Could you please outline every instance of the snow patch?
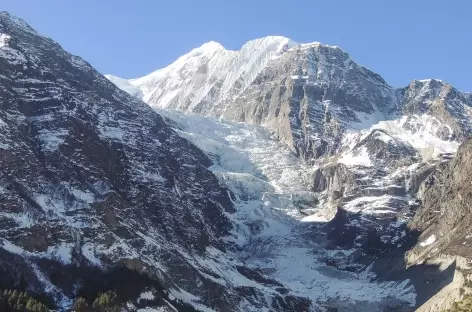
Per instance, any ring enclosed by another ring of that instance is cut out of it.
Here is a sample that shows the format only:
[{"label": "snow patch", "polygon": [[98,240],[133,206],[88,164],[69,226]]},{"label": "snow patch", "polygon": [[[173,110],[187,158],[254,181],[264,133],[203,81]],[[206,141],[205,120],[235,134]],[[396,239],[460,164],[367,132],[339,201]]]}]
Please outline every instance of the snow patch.
[{"label": "snow patch", "polygon": [[21,247],[14,244],[6,240],[4,240],[1,247],[5,250],[14,254],[20,255],[24,257],[39,258],[43,258],[54,259],[60,261],[65,264],[70,264],[72,261],[72,251],[73,245],[69,243],[60,243],[54,246],[49,246],[46,252],[31,252],[27,251]]},{"label": "snow patch", "polygon": [[90,70],[90,66],[80,57],[76,56],[71,56],[71,61],[72,65],[80,69],[85,70]]},{"label": "snow patch", "polygon": [[38,139],[41,141],[43,149],[46,151],[52,152],[57,150],[59,146],[65,142],[65,140],[69,133],[69,131],[65,129],[63,129],[55,131],[50,131],[45,129],[41,129],[38,133]]},{"label": "snow patch", "polygon": [[11,38],[10,36],[6,34],[0,33],[0,49],[7,47],[8,47],[8,42],[9,42]]},{"label": "snow patch", "polygon": [[141,308],[136,311],[139,312],[164,312],[169,311],[164,307],[156,307],[158,308],[144,307],[146,308]]},{"label": "snow patch", "polygon": [[344,164],[348,166],[357,166],[372,167],[372,163],[370,159],[370,157],[367,150],[365,146],[364,145],[361,149],[344,154],[341,158],[338,159],[338,162]]},{"label": "snow patch", "polygon": [[[17,223],[19,227],[26,228],[30,227],[36,222],[30,214],[26,212],[21,213],[9,213],[1,212],[0,215],[1,217],[11,219],[15,221],[15,223]],[[0,194],[2,194],[3,190],[0,186]]]},{"label": "snow patch", "polygon": [[453,136],[452,130],[445,124],[433,116],[426,114],[421,115],[416,115],[404,116],[396,120],[386,121],[382,121],[372,127],[374,129],[382,129],[392,136],[400,140],[408,143],[416,149],[420,151],[425,161],[431,158],[436,158],[443,153],[454,153],[458,150],[459,142],[443,139],[438,136],[440,131],[449,133],[449,137]]},{"label": "snow patch", "polygon": [[392,137],[385,133],[378,131],[376,131],[375,134],[375,138],[384,142],[387,143],[391,142],[393,140]]},{"label": "snow patch", "polygon": [[47,252],[50,258],[58,260],[65,264],[70,264],[72,261],[72,256],[71,254],[73,246],[72,244],[58,244],[60,245],[53,246],[49,246]]},{"label": "snow patch", "polygon": [[422,247],[425,247],[432,244],[436,241],[436,237],[433,233],[433,235],[429,236],[426,240],[420,243],[421,248]]},{"label": "snow patch", "polygon": [[63,214],[66,210],[66,209],[63,202],[60,202],[47,195],[42,194],[38,194],[34,197],[36,202],[45,212],[52,211],[56,212],[54,213]]},{"label": "snow patch", "polygon": [[95,198],[94,194],[89,191],[88,190],[84,191],[74,188],[73,188],[70,190],[76,199],[77,199],[86,203],[91,203],[95,202]]},{"label": "snow patch", "polygon": [[112,139],[120,141],[123,141],[127,133],[120,127],[104,126],[100,126],[99,128],[101,136],[108,139]]},{"label": "snow patch", "polygon": [[323,223],[331,221],[326,217],[321,215],[311,215],[306,217],[305,217],[301,219],[301,222],[319,222]]},{"label": "snow patch", "polygon": [[12,48],[9,44],[11,40],[11,36],[3,33],[0,33],[0,58],[4,58],[5,59],[10,63],[14,65],[25,64],[27,61],[25,57],[21,52],[17,50]]},{"label": "snow patch", "polygon": [[139,297],[139,299],[148,300],[154,300],[155,298],[155,297],[151,291],[147,291],[142,293],[141,293]]},{"label": "snow patch", "polygon": [[29,253],[22,248],[18,246],[13,244],[10,242],[6,240],[3,240],[2,244],[2,248],[7,251],[14,254],[19,255],[24,255]]},{"label": "snow patch", "polygon": [[102,266],[101,261],[97,256],[95,252],[95,248],[92,244],[86,243],[81,248],[82,255],[93,264],[97,266]]}]

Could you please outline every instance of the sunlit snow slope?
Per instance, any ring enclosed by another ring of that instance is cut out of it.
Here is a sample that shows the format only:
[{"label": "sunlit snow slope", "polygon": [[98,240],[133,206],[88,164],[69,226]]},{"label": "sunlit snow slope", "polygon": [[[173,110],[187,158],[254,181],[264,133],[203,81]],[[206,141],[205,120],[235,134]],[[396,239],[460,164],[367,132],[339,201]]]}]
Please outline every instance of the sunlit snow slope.
[{"label": "sunlit snow slope", "polygon": [[276,57],[282,53],[282,49],[285,44],[294,45],[292,41],[283,37],[268,37],[252,41],[244,45],[240,51],[230,51],[223,48],[219,43],[209,42],[183,56],[167,67],[156,71],[144,77],[129,80],[129,84],[140,90],[143,95],[143,100],[155,107],[162,108],[170,108],[196,112],[200,112],[204,109],[211,109],[215,102],[221,101],[233,93],[233,96],[239,95],[256,77],[272,58]]}]

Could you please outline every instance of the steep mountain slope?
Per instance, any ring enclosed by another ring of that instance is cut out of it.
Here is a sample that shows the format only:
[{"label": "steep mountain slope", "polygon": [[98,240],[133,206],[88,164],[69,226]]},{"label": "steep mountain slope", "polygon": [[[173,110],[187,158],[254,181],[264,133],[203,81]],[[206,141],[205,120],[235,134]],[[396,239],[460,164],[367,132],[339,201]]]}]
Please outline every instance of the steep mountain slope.
[{"label": "steep mountain slope", "polygon": [[[235,210],[230,195],[208,168],[212,163],[203,152],[177,134],[148,106],[118,89],[83,60],[66,52],[55,42],[38,34],[21,20],[2,12],[0,16],[0,113],[2,132],[0,136],[0,160],[3,170],[0,178],[1,220],[2,227],[0,256],[3,288],[25,288],[31,292],[48,295],[61,310],[68,308],[75,297],[82,296],[92,301],[100,291],[115,290],[130,307],[143,305],[143,298],[158,298],[150,303],[167,311],[191,311],[195,308],[209,312],[211,307],[219,311],[258,311],[260,306],[269,306],[273,302],[276,311],[310,310],[311,303],[305,299],[287,295],[281,290],[266,289],[238,272],[239,259],[224,258],[235,280],[221,283],[219,275],[223,269],[213,257],[230,257],[223,252],[230,246],[227,242],[234,230],[231,215]],[[244,298],[243,293],[256,296],[250,303]],[[245,308],[234,308],[244,304]]]},{"label": "steep mountain slope", "polygon": [[472,104],[471,97],[466,93],[461,92],[440,80],[429,79],[427,80],[414,80],[407,88],[396,90],[402,104],[402,112],[405,114],[417,114],[419,115],[426,114],[435,116],[444,125],[438,131],[437,136],[443,139],[453,139],[464,140],[471,132],[471,124]]},{"label": "steep mountain slope", "polygon": [[421,194],[422,204],[417,213],[410,226],[421,231],[424,243],[418,246],[418,250],[423,254],[434,251],[439,252],[466,257],[470,257],[470,241],[471,235],[470,220],[471,181],[470,183],[472,142],[469,138],[458,150],[457,155],[451,162],[439,167],[433,174],[429,176],[422,186]]},{"label": "steep mountain slope", "polygon": [[471,245],[470,206],[471,196],[470,185],[472,141],[469,139],[459,147],[456,157],[449,162],[441,164],[421,185],[419,195],[421,199],[421,204],[416,215],[409,224],[410,229],[421,233],[417,244],[408,253],[407,258],[409,266],[419,263],[435,262],[446,268],[447,265],[456,267],[453,281],[446,287],[430,299],[421,307],[419,311],[446,311],[453,303],[461,300],[472,291],[470,282],[472,269],[471,262]]},{"label": "steep mountain slope", "polygon": [[377,75],[354,63],[347,54],[340,49],[315,43],[295,47],[267,66],[246,91],[224,108],[223,116],[230,119],[266,125],[273,130],[280,140],[288,144],[295,153],[308,160],[326,155],[334,154],[339,147],[340,140],[346,128],[363,128],[376,121],[386,119],[396,104],[394,94],[387,84]]}]

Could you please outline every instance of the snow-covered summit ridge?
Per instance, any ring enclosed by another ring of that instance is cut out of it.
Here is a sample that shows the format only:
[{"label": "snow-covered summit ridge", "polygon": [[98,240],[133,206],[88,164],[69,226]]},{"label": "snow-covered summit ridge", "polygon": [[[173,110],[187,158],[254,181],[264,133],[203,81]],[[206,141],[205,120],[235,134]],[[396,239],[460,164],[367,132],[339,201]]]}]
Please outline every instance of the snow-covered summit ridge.
[{"label": "snow-covered summit ridge", "polygon": [[226,49],[221,43],[214,41],[209,41],[194,49],[179,58],[171,64],[161,69],[159,69],[149,74],[142,77],[135,78],[128,80],[134,85],[139,86],[150,81],[154,77],[159,76],[171,69],[174,69],[184,61],[188,61],[193,57],[211,57],[218,52],[219,54],[215,56],[221,56],[221,54],[233,54],[235,57],[238,53],[249,52],[254,52],[260,49],[269,48],[269,50],[276,50],[281,51],[284,44],[289,44],[289,47],[295,46],[297,43],[288,38],[280,36],[269,36],[249,41],[242,46],[240,50],[232,50]]},{"label": "snow-covered summit ridge", "polygon": [[433,78],[429,78],[427,79],[415,79],[414,82],[426,83],[435,82],[444,83],[444,81],[440,79]]},{"label": "snow-covered summit ridge", "polygon": [[[247,88],[268,64],[284,54],[284,47],[288,45],[288,52],[296,54],[300,51],[306,51],[311,48],[321,52],[332,51],[333,57],[340,56],[344,59],[350,59],[348,54],[336,46],[325,45],[318,42],[300,44],[286,37],[280,36],[268,36],[246,42],[238,51],[226,49],[220,43],[213,41],[208,42],[184,55],[171,64],[142,77],[130,79],[129,83],[142,91],[144,101],[155,107],[164,108],[177,108],[197,112],[201,109],[196,106],[207,106],[209,102],[215,103],[232,99]],[[212,110],[208,106],[207,111]]]},{"label": "snow-covered summit ridge", "polygon": [[7,24],[12,24],[16,26],[14,27],[18,27],[25,31],[33,33],[37,35],[41,35],[39,33],[30,26],[23,20],[17,17],[12,15],[5,11],[0,11],[0,21]]},{"label": "snow-covered summit ridge", "polygon": [[210,41],[203,44],[203,45],[198,48],[194,49],[193,52],[197,52],[214,51],[221,50],[225,49],[221,44],[215,41]]},{"label": "snow-covered summit ridge", "polygon": [[289,38],[282,36],[265,36],[267,37],[258,38],[247,42],[238,50],[234,50],[226,49],[221,43],[214,41],[207,42],[180,57],[173,63],[161,69],[156,70],[149,74],[141,77],[135,78],[128,80],[135,85],[139,85],[150,80],[150,78],[160,73],[164,72],[166,68],[173,67],[172,65],[180,61],[189,59],[190,57],[201,56],[207,56],[219,52],[234,53],[235,56],[238,53],[257,52],[263,50],[268,50],[268,52],[275,52],[280,53],[286,43],[289,49],[297,46],[302,48],[313,47],[323,47],[341,51],[347,54],[346,52],[339,47],[325,44],[316,41],[308,43],[303,43],[301,44]]},{"label": "snow-covered summit ridge", "polygon": [[129,80],[130,84],[142,91],[144,102],[153,103],[155,107],[168,108],[175,108],[179,107],[188,110],[197,110],[197,105],[205,105],[223,100],[229,95],[230,91],[236,95],[240,94],[257,76],[273,58],[282,54],[283,47],[288,44],[289,48],[297,45],[297,43],[287,38],[279,36],[271,36],[249,41],[238,51],[227,50],[219,43],[212,41],[208,42],[184,55],[168,66],[153,72],[143,77]]}]

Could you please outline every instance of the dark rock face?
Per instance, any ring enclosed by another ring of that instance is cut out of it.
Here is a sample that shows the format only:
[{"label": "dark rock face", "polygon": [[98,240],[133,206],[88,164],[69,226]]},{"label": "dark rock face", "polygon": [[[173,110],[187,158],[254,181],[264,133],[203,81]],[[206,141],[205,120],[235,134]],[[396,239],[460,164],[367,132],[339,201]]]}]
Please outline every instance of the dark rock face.
[{"label": "dark rock face", "polygon": [[319,169],[315,172],[314,179],[314,190],[318,192],[322,192],[326,190],[333,192],[340,191],[346,185],[351,185],[355,183],[355,178],[353,173],[347,169],[345,165],[341,164],[336,164],[334,165],[330,165]]},{"label": "dark rock face", "polygon": [[330,207],[331,213],[333,215],[335,214],[337,209],[342,203],[344,199],[343,198],[359,185],[357,182],[359,177],[356,173],[350,170],[344,164],[333,164],[317,169],[314,175],[314,183],[313,187],[315,192],[326,192],[327,201],[326,205]]},{"label": "dark rock face", "polygon": [[[245,311],[244,306],[264,308],[273,304],[273,311],[309,311],[313,306],[309,300],[292,295],[284,286],[253,269],[245,268],[240,262],[227,259],[224,252],[234,247],[225,241],[232,238],[233,224],[230,219],[235,209],[228,190],[222,187],[213,173],[207,169],[213,163],[202,151],[180,136],[157,114],[147,105],[117,88],[82,59],[66,52],[55,42],[38,34],[22,21],[3,12],[0,17],[0,164],[3,169],[0,179],[0,223],[2,227],[0,257],[5,278],[0,286],[6,288],[24,288],[37,293],[45,292],[60,309],[67,309],[75,297],[83,295],[88,299],[112,286],[119,293],[123,290],[112,285],[131,283],[133,290],[126,290],[126,299],[138,306],[140,293],[151,290],[156,298],[155,306],[174,306],[180,311],[196,311],[190,306],[210,307],[218,311]],[[221,275],[220,266],[254,282],[247,287],[226,281]],[[256,285],[266,283],[273,288],[268,296]],[[255,298],[250,303],[246,303],[246,296]]]},{"label": "dark rock face", "polygon": [[[41,267],[41,259],[56,259],[60,265],[83,267],[99,266],[103,269],[119,264],[144,272],[157,279],[166,287],[180,288],[195,293],[208,291],[210,284],[183,255],[202,255],[208,247],[224,249],[221,237],[229,234],[232,226],[225,214],[235,211],[227,191],[220,186],[216,178],[207,168],[212,163],[205,154],[186,140],[180,137],[148,106],[118,89],[83,60],[66,52],[55,42],[38,34],[22,21],[4,13],[0,13],[0,32],[3,42],[0,46],[0,163],[3,169],[0,177],[2,269],[9,273],[9,287],[19,286],[26,278],[30,290],[40,292],[47,289],[59,302],[75,296],[68,288],[73,285],[55,284],[49,271]],[[219,304],[222,311],[229,302],[223,299]]]},{"label": "dark rock face", "polygon": [[422,203],[416,215],[410,224],[411,228],[423,232],[422,239],[426,240],[434,234],[435,240],[430,239],[430,244],[425,244],[417,246],[418,252],[424,249],[439,248],[440,251],[452,255],[458,255],[466,257],[470,257],[470,232],[472,193],[470,175],[472,171],[472,164],[470,160],[472,156],[472,140],[469,139],[460,147],[455,158],[453,160],[438,167],[436,171],[425,180],[422,186]]},{"label": "dark rock face", "polygon": [[[177,235],[180,243],[195,244],[198,250],[204,248],[213,238],[226,233],[231,226],[222,213],[233,209],[225,191],[218,187],[217,181],[206,168],[212,163],[202,152],[174,133],[159,116],[146,106],[117,89],[82,60],[68,54],[52,41],[37,35],[33,31],[16,24],[3,13],[0,32],[12,35],[9,47],[25,57],[22,65],[2,60],[2,119],[7,130],[3,135],[2,163],[6,170],[3,176],[13,192],[23,199],[24,205],[39,210],[49,210],[56,217],[74,217],[89,206],[96,212],[103,212],[101,219],[111,228],[119,229],[122,217],[139,217],[155,224],[171,223],[171,227],[182,228],[182,232]],[[203,231],[195,231],[178,225],[182,221],[194,223],[197,230],[202,230],[206,222],[213,227]],[[38,193],[55,194],[54,199],[25,198],[33,191]],[[198,189],[215,196],[201,201],[191,189]],[[202,174],[208,180],[208,184],[201,184],[199,179]],[[53,200],[62,201],[65,207],[54,206]],[[88,197],[100,199],[88,205]],[[85,202],[83,207],[77,207],[77,201]],[[22,211],[11,207],[12,212]],[[175,211],[165,206],[175,206]],[[172,233],[168,233],[167,239],[171,239]],[[176,202],[175,193],[180,200]],[[187,203],[181,206],[180,201]],[[137,202],[142,208],[136,207]]]}]

